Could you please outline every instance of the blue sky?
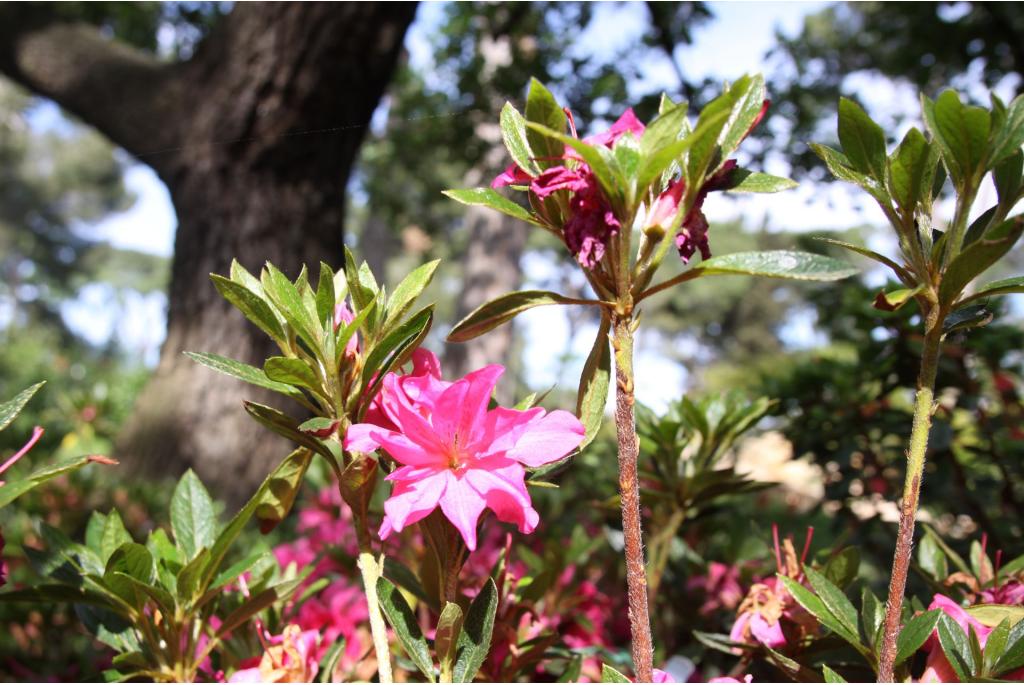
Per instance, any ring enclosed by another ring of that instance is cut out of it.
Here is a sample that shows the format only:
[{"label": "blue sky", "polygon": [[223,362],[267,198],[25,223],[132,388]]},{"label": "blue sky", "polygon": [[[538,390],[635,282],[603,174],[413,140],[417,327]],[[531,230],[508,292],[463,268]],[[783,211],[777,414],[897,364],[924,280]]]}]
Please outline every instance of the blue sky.
[{"label": "blue sky", "polygon": [[[694,31],[694,45],[677,50],[675,57],[686,76],[694,78],[710,77],[725,81],[745,73],[763,71],[765,54],[773,46],[776,30],[790,36],[798,31],[805,16],[829,4],[823,2],[711,2],[716,19]],[[768,196],[746,195],[709,202],[705,209],[712,223],[741,218],[748,224],[796,230],[840,229],[866,223],[882,224],[881,212],[861,195],[839,184],[821,185],[806,183],[794,191]],[[148,167],[136,163],[127,169],[125,181],[139,199],[132,208],[85,230],[118,246],[163,255],[171,255],[176,220],[167,190]],[[140,350],[148,361],[155,362],[162,330],[165,302],[161,297],[140,298],[126,304],[128,317],[103,307],[98,293],[83,292],[80,300],[65,311],[70,321],[99,341],[116,331],[130,348]],[[520,320],[528,333],[543,331],[548,341],[558,337],[559,345],[528,348],[525,362],[531,385],[544,388],[556,382],[570,383],[587,353],[595,331],[585,329],[569,345],[580,361],[559,380],[549,350],[566,348],[568,324],[559,308],[540,308],[529,313]],[[644,3],[600,3],[591,27],[572,41],[579,50],[597,46],[610,50],[638,39],[648,24]],[[640,377],[658,380],[638,387],[639,399],[657,407],[680,394],[686,382],[681,367],[657,352],[662,342],[649,333],[640,340],[638,364]],[[913,91],[874,78],[849,83],[871,109],[917,109]],[[428,36],[442,18],[443,4],[424,3],[406,39],[413,64],[429,66],[431,51]],[[644,91],[678,82],[668,58],[661,56],[644,63],[644,82],[637,87]],[[816,343],[812,319],[804,318],[792,323],[786,334],[796,344]],[[526,278],[541,279],[551,267],[536,259],[525,262]],[[54,106],[42,110],[39,121],[58,126],[60,114]],[[785,166],[771,160],[766,171],[785,175]],[[884,242],[871,247],[885,248]]]}]

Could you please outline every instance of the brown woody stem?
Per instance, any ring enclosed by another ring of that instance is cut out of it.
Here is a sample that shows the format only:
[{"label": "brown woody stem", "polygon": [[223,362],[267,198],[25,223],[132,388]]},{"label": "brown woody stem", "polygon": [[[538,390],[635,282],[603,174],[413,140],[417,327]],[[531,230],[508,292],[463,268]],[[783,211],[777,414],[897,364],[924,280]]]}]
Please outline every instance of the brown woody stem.
[{"label": "brown woody stem", "polygon": [[613,346],[615,353],[616,391],[616,423],[618,442],[619,485],[626,559],[629,613],[632,639],[632,655],[637,682],[653,682],[653,648],[648,603],[647,583],[642,536],[640,499],[638,477],[638,440],[636,432],[634,407],[633,340],[633,321],[631,315],[619,315],[614,316]]},{"label": "brown woody stem", "polygon": [[907,455],[908,459],[905,483],[901,506],[897,538],[885,617],[882,643],[879,657],[878,682],[893,682],[897,641],[900,630],[902,607],[912,551],[915,520],[918,509],[921,485],[931,423],[935,382],[941,347],[942,321],[940,316],[938,320],[933,322],[925,337],[921,366],[918,381],[912,432]]}]

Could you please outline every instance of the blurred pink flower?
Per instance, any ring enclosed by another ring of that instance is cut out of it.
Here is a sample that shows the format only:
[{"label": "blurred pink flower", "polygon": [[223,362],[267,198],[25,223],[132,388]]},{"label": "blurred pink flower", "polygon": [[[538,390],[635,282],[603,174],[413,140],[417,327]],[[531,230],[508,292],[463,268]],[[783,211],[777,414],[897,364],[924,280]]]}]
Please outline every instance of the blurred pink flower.
[{"label": "blurred pink flower", "polygon": [[687,589],[703,593],[704,601],[700,608],[700,614],[707,616],[721,609],[734,610],[743,598],[744,594],[739,582],[740,572],[738,567],[712,561],[708,567],[707,574],[692,577],[687,582]]},{"label": "blurred pink flower", "polygon": [[315,630],[302,631],[296,624],[289,624],[282,634],[271,638],[257,666],[236,671],[229,679],[230,683],[251,682],[278,683],[289,683],[312,682],[318,671],[318,663],[316,657],[316,647],[320,638],[319,633]]},{"label": "blurred pink flower", "polygon": [[541,407],[523,411],[500,407],[487,410],[493,388],[505,369],[497,364],[472,372],[458,381],[447,383],[436,377],[414,376],[410,385],[393,373],[384,378],[379,404],[387,422],[355,424],[349,428],[345,440],[346,449],[365,451],[381,447],[402,466],[386,477],[396,485],[384,506],[386,514],[380,529],[382,539],[424,518],[438,506],[461,534],[470,550],[477,548],[477,521],[485,509],[491,509],[500,520],[518,525],[521,532],[532,533],[539,520],[525,486],[525,467],[538,467],[561,459],[582,441],[584,430],[578,419],[567,411],[545,412]]},{"label": "blurred pink flower", "polygon": [[752,683],[752,675],[748,674],[743,676],[743,680],[741,681],[731,677],[725,676],[710,679],[708,682],[711,683]]},{"label": "blurred pink flower", "polygon": [[1024,583],[1014,578],[1006,581],[1001,584],[982,591],[980,593],[981,600],[985,603],[1015,605],[1019,605],[1024,604]]}]

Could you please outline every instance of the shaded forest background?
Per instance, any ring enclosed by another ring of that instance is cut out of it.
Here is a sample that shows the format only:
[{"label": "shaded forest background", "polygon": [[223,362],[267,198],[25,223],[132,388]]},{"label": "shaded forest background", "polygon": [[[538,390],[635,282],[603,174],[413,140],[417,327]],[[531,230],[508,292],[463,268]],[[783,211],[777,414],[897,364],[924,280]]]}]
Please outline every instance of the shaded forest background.
[{"label": "shaded forest background", "polygon": [[[697,109],[721,84],[692,77],[682,56],[719,17],[714,3],[647,3],[643,39],[616,51],[565,40],[590,28],[603,9],[586,3],[461,3],[442,6],[442,19],[429,28],[430,65],[413,64],[404,41],[418,10],[414,3],[291,4],[99,3],[0,5],[0,397],[6,397],[41,378],[49,381],[38,414],[22,420],[46,425],[50,450],[114,452],[128,471],[174,476],[190,465],[225,498],[242,499],[287,447],[251,427],[240,403],[253,392],[188,361],[180,352],[199,349],[259,361],[266,351],[258,333],[222,301],[206,279],[236,258],[252,270],[269,258],[294,276],[301,263],[339,262],[342,243],[350,244],[389,284],[420,262],[439,257],[446,261],[432,288],[440,319],[428,344],[439,350],[448,325],[490,297],[529,283],[566,292],[584,287],[561,263],[563,246],[487,210],[468,211],[440,196],[443,188],[485,185],[505,164],[496,117],[505,100],[521,101],[529,77],[537,76],[568,102],[582,127],[601,126],[631,104],[645,121],[654,114],[661,88],[646,88],[651,63],[670,64],[676,80],[666,90]],[[958,87],[980,100],[995,86],[1012,95],[1022,86],[1024,12],[1017,3],[874,3],[829,4],[807,15],[797,35],[779,36],[763,64],[774,104],[768,121],[747,149],[756,162],[810,184],[829,181],[808,153],[807,140],[831,141],[838,95],[858,96],[891,132],[918,116],[913,101],[878,108],[877,94]],[[830,353],[868,348],[884,326],[871,311],[846,312],[844,291],[736,281],[695,287],[653,303],[646,315],[658,331],[640,344],[686,371],[680,392],[740,386],[787,397],[792,411],[821,391],[823,381],[805,372],[822,358],[845,360],[830,371],[854,378],[874,360]],[[134,161],[149,165],[168,187],[179,222],[172,260],[114,247],[91,236],[88,227],[132,205],[123,174]],[[97,306],[116,309],[116,320],[137,314],[139,299],[167,294],[167,336],[155,368],[114,334],[100,343],[69,324],[69,310],[85,291],[102,293]],[[444,349],[446,374],[459,375],[484,363],[503,361],[513,373],[502,400],[522,395],[535,377],[523,328],[505,327],[474,344]],[[757,247],[814,246],[813,231],[792,232],[785,215],[773,214],[767,223],[712,225],[712,247],[718,254]],[[553,377],[570,379],[583,357],[572,349],[573,333],[594,325],[581,314],[567,322],[570,335]],[[56,102],[68,118],[55,127],[38,124],[43,98]],[[562,384],[550,402],[568,406],[576,388]],[[872,226],[864,225],[856,240],[874,240]],[[1005,318],[1019,329],[1012,302]],[[832,449],[809,441],[799,450]]]}]

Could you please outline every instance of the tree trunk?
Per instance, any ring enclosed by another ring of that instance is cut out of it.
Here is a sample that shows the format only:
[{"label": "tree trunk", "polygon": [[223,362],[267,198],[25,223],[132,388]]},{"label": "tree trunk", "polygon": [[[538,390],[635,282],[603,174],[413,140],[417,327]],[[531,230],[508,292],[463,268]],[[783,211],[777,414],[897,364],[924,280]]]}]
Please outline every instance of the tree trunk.
[{"label": "tree trunk", "polygon": [[303,262],[315,271],[320,260],[336,265],[341,261],[345,186],[367,126],[394,69],[406,28],[414,16],[415,3],[239,3],[204,41],[190,61],[168,66],[124,45],[102,38],[94,27],[48,23],[37,5],[18,18],[18,7],[6,6],[0,17],[0,68],[22,84],[53,99],[98,128],[156,171],[169,188],[178,217],[169,301],[167,338],[155,374],[138,399],[135,412],[118,439],[117,452],[126,467],[174,474],[191,465],[222,496],[241,500],[290,447],[250,420],[240,405],[243,397],[266,401],[257,391],[195,364],[181,354],[186,350],[212,352],[259,364],[270,349],[263,334],[224,302],[208,280],[209,272],[227,273],[232,257],[254,272],[268,259],[294,277]]}]

